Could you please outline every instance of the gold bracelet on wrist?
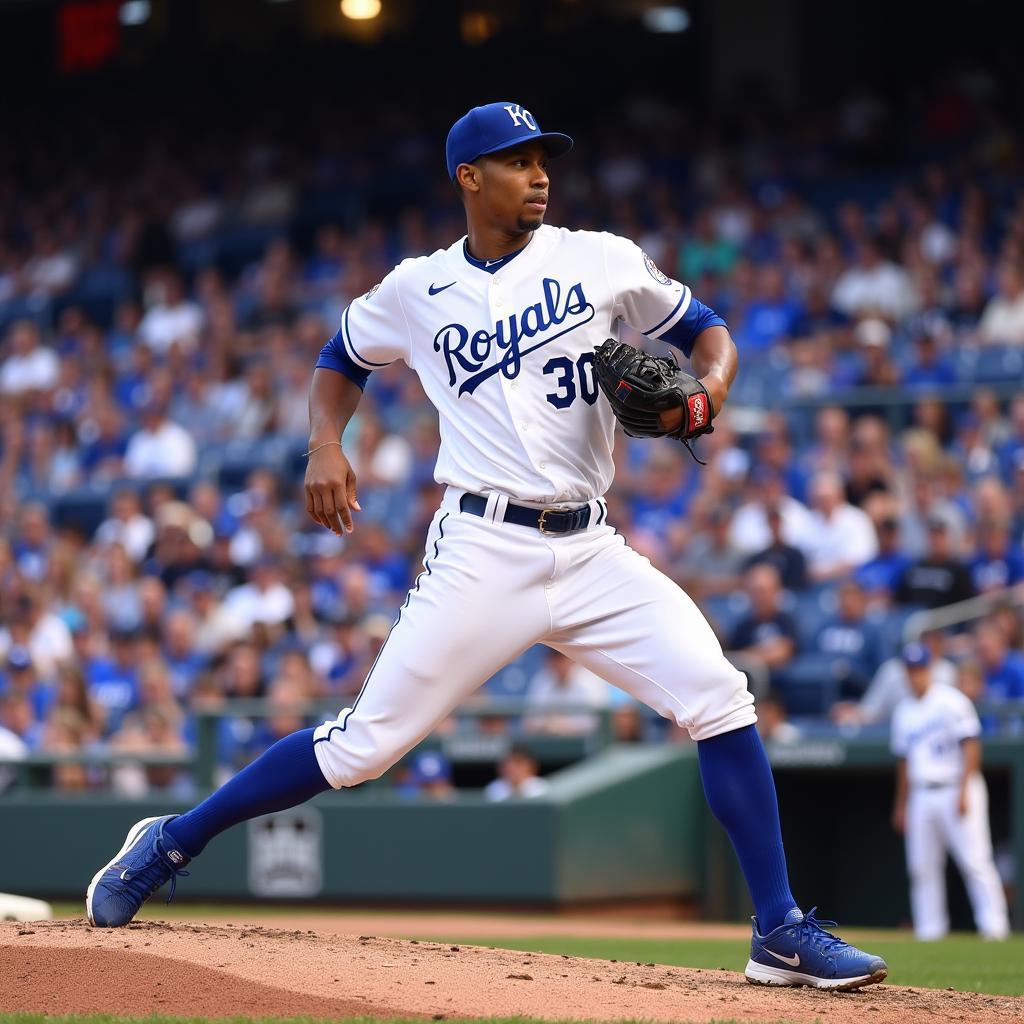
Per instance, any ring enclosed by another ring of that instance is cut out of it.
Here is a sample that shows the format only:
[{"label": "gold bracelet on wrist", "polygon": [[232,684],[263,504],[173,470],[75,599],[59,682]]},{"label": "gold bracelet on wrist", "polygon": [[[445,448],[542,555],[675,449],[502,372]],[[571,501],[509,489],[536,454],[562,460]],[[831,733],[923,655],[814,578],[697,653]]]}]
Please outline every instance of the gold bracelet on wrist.
[{"label": "gold bracelet on wrist", "polygon": [[304,453],[302,457],[307,458],[316,452],[323,448],[336,443],[339,447],[342,447],[342,441],[328,441]]}]

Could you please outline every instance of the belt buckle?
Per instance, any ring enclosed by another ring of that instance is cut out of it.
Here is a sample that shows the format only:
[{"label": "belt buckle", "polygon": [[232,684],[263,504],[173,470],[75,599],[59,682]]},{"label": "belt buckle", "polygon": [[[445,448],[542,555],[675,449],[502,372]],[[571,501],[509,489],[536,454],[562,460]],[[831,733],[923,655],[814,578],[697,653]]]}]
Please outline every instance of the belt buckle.
[{"label": "belt buckle", "polygon": [[542,535],[551,536],[558,535],[553,531],[548,531],[545,527],[545,519],[548,514],[558,511],[557,509],[544,508],[541,512],[538,522],[538,529]]}]

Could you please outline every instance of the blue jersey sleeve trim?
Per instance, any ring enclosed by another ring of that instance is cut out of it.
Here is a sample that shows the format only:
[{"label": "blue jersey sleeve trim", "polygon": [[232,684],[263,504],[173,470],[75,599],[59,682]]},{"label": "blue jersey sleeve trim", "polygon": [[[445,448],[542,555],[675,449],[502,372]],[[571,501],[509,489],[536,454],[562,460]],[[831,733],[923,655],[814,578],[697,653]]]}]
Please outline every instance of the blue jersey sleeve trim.
[{"label": "blue jersey sleeve trim", "polygon": [[316,364],[316,368],[326,368],[342,374],[364,389],[369,376],[370,371],[356,363],[348,354],[344,348],[341,327],[322,349]]},{"label": "blue jersey sleeve trim", "polygon": [[693,298],[688,308],[676,323],[661,335],[661,339],[681,350],[689,358],[695,342],[700,333],[709,327],[716,326],[727,327],[726,321],[711,309],[695,298]]},{"label": "blue jersey sleeve trim", "polygon": [[351,332],[349,328],[349,316],[351,304],[345,310],[342,318],[343,340],[347,347],[353,359],[359,364],[365,368],[371,370],[385,367],[390,364],[386,362],[375,362],[365,358],[359,354],[352,341]]}]

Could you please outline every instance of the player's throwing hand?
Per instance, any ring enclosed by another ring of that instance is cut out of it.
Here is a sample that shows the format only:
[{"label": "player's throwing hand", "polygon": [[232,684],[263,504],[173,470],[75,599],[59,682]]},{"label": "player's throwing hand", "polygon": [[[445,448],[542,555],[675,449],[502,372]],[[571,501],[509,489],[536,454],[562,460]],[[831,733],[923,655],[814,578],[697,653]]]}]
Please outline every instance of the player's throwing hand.
[{"label": "player's throwing hand", "polygon": [[352,510],[361,511],[357,496],[355,474],[339,442],[329,442],[323,445],[311,447],[308,458],[304,484],[307,512],[314,521],[340,535],[353,531]]}]

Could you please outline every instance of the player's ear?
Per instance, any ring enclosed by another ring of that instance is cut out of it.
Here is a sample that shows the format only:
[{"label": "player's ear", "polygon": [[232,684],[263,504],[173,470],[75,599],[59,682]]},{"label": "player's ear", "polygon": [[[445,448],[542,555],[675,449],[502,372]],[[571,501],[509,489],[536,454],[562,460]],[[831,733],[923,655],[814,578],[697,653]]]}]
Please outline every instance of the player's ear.
[{"label": "player's ear", "polygon": [[480,169],[475,165],[468,163],[458,165],[456,172],[456,178],[464,192],[479,192],[480,188]]}]

